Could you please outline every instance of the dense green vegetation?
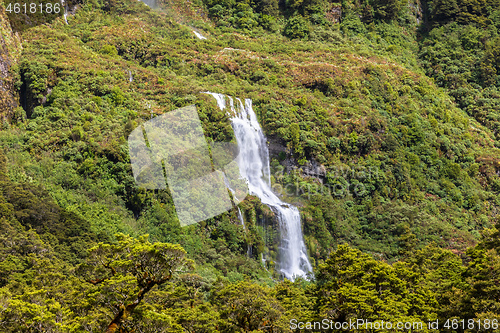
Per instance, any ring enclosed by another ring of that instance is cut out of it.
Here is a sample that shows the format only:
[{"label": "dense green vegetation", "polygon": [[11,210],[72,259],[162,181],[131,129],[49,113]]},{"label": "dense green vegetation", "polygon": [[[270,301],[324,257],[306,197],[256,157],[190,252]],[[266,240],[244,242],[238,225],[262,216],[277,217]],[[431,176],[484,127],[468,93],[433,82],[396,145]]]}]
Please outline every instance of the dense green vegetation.
[{"label": "dense green vegetation", "polygon": [[[5,15],[5,3],[0,3],[1,30],[0,59],[10,59],[0,78],[3,122],[0,132],[0,328],[6,332],[290,332],[290,319],[305,321],[358,319],[425,322],[453,318],[499,319],[499,234],[496,227],[500,187],[500,4],[498,0],[409,2],[400,0],[344,1],[340,4],[325,0],[191,1],[163,0],[158,11],[132,0],[93,0],[68,3],[73,11],[67,26],[61,17],[33,17]],[[275,188],[287,188],[283,199],[300,207],[305,240],[316,275],[309,281],[282,281],[277,269],[279,234],[273,212],[252,195],[240,204],[247,229],[241,227],[236,209],[195,225],[180,228],[169,190],[145,190],[135,186],[126,142],[130,132],[153,117],[183,106],[196,104],[208,141],[234,141],[229,119],[206,90],[252,100],[260,122],[272,145],[272,181]],[[318,163],[325,171],[313,176],[307,170]],[[15,108],[5,96],[17,95],[20,104]],[[199,41],[191,30],[200,30],[208,39]]]},{"label": "dense green vegetation", "polygon": [[[500,268],[498,257],[499,231],[488,231],[483,241],[468,252],[471,262],[464,267],[461,259],[450,251],[431,246],[415,251],[409,251],[403,260],[391,265],[374,259],[346,245],[340,245],[323,264],[319,265],[315,282],[301,280],[276,282],[272,287],[244,280],[235,283],[224,277],[209,278],[193,273],[193,262],[186,258],[186,253],[180,246],[166,243],[150,243],[146,236],[135,239],[121,234],[117,236],[118,242],[110,244],[100,243],[89,251],[87,258],[75,269],[61,253],[40,238],[34,230],[26,230],[12,217],[2,219],[3,228],[0,235],[1,277],[2,332],[90,332],[95,331],[118,332],[288,332],[294,319],[302,322],[328,320],[341,322],[363,318],[371,321],[424,322],[424,329],[419,332],[428,331],[425,322],[438,320],[443,324],[449,318],[478,318],[498,321],[498,276]],[[366,331],[360,326],[355,332]]]}]

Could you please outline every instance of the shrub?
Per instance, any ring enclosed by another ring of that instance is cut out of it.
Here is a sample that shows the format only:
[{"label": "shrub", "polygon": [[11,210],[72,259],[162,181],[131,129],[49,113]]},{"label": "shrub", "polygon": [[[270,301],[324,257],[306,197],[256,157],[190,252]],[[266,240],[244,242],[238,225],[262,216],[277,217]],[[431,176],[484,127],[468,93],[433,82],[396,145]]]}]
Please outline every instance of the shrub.
[{"label": "shrub", "polygon": [[342,30],[346,33],[352,32],[356,34],[362,34],[366,33],[366,29],[364,25],[360,19],[357,15],[353,13],[348,13],[343,19],[341,25]]},{"label": "shrub", "polygon": [[100,51],[101,54],[105,54],[109,55],[114,56],[118,54],[118,52],[115,46],[107,44],[103,46]]},{"label": "shrub", "polygon": [[304,39],[304,38],[308,37],[310,33],[310,29],[308,21],[304,17],[300,15],[296,15],[289,18],[286,23],[284,30],[284,35],[290,38]]}]

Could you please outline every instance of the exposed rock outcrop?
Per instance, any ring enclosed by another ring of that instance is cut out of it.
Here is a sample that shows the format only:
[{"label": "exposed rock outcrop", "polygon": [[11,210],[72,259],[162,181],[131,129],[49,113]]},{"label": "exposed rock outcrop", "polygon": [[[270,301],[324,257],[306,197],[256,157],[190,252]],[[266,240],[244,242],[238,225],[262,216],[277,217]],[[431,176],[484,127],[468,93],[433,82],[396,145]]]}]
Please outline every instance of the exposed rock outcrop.
[{"label": "exposed rock outcrop", "polygon": [[326,11],[326,19],[333,23],[339,23],[341,22],[342,14],[342,6],[338,3],[333,3],[335,4],[331,4],[331,8],[330,9]]},{"label": "exposed rock outcrop", "polygon": [[410,14],[415,18],[417,25],[422,24],[420,23],[425,23],[424,9],[421,0],[413,0],[408,2],[408,5],[410,9]]}]

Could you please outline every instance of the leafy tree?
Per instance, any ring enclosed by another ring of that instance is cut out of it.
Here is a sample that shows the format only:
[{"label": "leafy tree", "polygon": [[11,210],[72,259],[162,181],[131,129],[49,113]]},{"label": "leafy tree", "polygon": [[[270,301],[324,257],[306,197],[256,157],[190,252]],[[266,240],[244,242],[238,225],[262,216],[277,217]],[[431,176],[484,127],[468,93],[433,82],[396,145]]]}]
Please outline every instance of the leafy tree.
[{"label": "leafy tree", "polygon": [[346,245],[340,245],[336,251],[331,253],[330,258],[319,266],[317,290],[317,303],[316,308],[319,317],[342,322],[351,319],[364,318],[374,322],[378,320],[391,321],[419,321],[423,322],[437,317],[435,311],[437,303],[432,292],[427,288],[422,288],[421,277],[416,274],[403,264],[396,264],[392,266],[374,259],[358,250],[353,249]]},{"label": "leafy tree", "polygon": [[399,13],[402,8],[403,4],[401,0],[377,0],[372,3],[372,5],[374,12],[376,18],[383,20],[388,21],[396,19]]},{"label": "leafy tree", "polygon": [[455,18],[459,11],[459,6],[458,8],[457,0],[435,0],[431,2],[430,1],[429,6],[431,10],[431,16],[433,20],[440,22],[444,22],[449,20]]},{"label": "leafy tree", "polygon": [[295,38],[302,39],[308,37],[310,32],[309,24],[305,18],[302,15],[298,14],[289,18],[286,22],[285,27],[283,31],[284,35],[291,38]]},{"label": "leafy tree", "polygon": [[433,292],[439,305],[436,310],[441,321],[455,316],[460,317],[464,315],[461,311],[460,306],[461,300],[468,285],[464,277],[466,269],[460,257],[448,250],[440,248],[432,244],[411,253],[407,252],[407,257],[403,263],[420,277],[420,282]]},{"label": "leafy tree", "polygon": [[90,250],[89,256],[85,263],[79,266],[79,272],[86,281],[96,287],[96,292],[101,293],[100,300],[94,300],[100,303],[109,304],[112,308],[107,310],[113,314],[113,318],[106,329],[106,333],[120,332],[133,315],[136,308],[140,305],[144,298],[154,287],[162,285],[174,279],[177,273],[192,268],[193,262],[185,257],[186,253],[182,246],[165,243],[150,243],[145,236],[135,239],[125,235],[117,234],[118,244],[107,244],[101,243]]},{"label": "leafy tree", "polygon": [[341,28],[346,32],[353,32],[357,34],[365,33],[366,29],[364,25],[360,19],[359,16],[354,13],[350,12],[348,12],[343,19],[341,24]]},{"label": "leafy tree", "polygon": [[273,16],[277,16],[279,13],[279,0],[256,0],[255,2],[257,11],[263,14]]},{"label": "leafy tree", "polygon": [[467,253],[472,259],[464,273],[467,284],[465,291],[461,299],[461,306],[459,309],[461,313],[471,318],[484,318],[500,320],[499,312],[500,306],[500,256],[498,251],[500,250],[500,233],[497,228],[492,229],[488,229],[483,232],[483,239],[479,242],[477,246],[468,249]]},{"label": "leafy tree", "polygon": [[297,279],[296,281],[292,282],[288,280],[284,280],[274,286],[274,292],[276,299],[279,300],[284,309],[286,310],[285,315],[289,318],[293,318],[298,319],[299,317],[301,321],[313,321],[315,317],[314,307],[315,303],[314,296],[315,298],[314,291],[315,285],[302,279]]},{"label": "leafy tree", "polygon": [[273,332],[283,332],[287,331],[287,319],[282,315],[283,309],[277,300],[272,296],[271,289],[246,281],[242,281],[238,283],[226,285],[222,284],[220,289],[214,294],[212,303],[217,306],[221,319],[220,327],[221,332],[246,332],[250,331]]},{"label": "leafy tree", "polygon": [[485,52],[484,57],[481,63],[481,69],[482,73],[481,76],[484,81],[483,85],[485,86],[496,85],[500,82],[498,78],[500,77],[500,37],[498,37],[486,43]]}]

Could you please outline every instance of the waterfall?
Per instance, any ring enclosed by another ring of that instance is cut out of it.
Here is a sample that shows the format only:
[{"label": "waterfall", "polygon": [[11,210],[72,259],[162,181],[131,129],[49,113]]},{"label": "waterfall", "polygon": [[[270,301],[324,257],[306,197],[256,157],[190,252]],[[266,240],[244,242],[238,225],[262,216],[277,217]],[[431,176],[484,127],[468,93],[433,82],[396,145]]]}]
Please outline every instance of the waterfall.
[{"label": "waterfall", "polygon": [[[261,202],[271,208],[275,214],[279,224],[281,237],[279,267],[282,274],[288,279],[293,281],[295,277],[306,277],[307,272],[312,272],[312,267],[309,261],[302,234],[300,214],[297,208],[280,200],[273,192],[271,188],[270,177],[269,154],[265,137],[259,124],[250,99],[246,99],[244,106],[240,99],[236,99],[239,107],[235,108],[233,99],[229,97],[231,113],[230,112],[231,121],[240,152],[238,159],[238,164],[241,176],[247,179],[249,192],[260,198]],[[207,92],[215,98],[219,107],[223,111],[226,107],[225,95]]]},{"label": "waterfall", "polygon": [[240,208],[238,206],[238,217],[245,231],[246,231],[246,227],[244,221]]},{"label": "waterfall", "polygon": [[157,0],[138,0],[144,3],[151,8],[154,9],[158,7],[158,4]]},{"label": "waterfall", "polygon": [[[238,209],[238,217],[244,229],[245,233],[247,232],[247,231],[243,216],[239,207],[237,207]],[[252,255],[252,247],[251,245],[247,243],[247,257],[249,257],[249,259]]]},{"label": "waterfall", "polygon": [[129,78],[129,82],[132,83],[133,81],[133,76],[130,70],[126,71],[128,72]]},{"label": "waterfall", "polygon": [[61,4],[64,10],[64,15],[63,13],[64,20],[66,25],[68,25],[67,17],[68,15],[68,7],[64,0],[61,0]]},{"label": "waterfall", "polygon": [[196,37],[201,40],[207,39],[207,38],[198,32],[194,30],[193,29],[193,33],[197,36]]}]

